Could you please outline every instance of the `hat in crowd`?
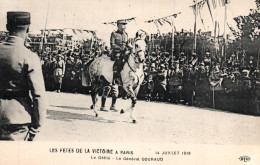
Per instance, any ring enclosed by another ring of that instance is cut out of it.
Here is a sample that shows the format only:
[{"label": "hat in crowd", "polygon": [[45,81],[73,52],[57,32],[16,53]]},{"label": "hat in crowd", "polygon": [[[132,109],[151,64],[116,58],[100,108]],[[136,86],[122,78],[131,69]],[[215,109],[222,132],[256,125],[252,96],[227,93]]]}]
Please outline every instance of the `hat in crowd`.
[{"label": "hat in crowd", "polygon": [[204,62],[202,62],[198,65],[201,66],[205,66]]},{"label": "hat in crowd", "polygon": [[196,53],[194,52],[193,51],[192,55],[196,56]]},{"label": "hat in crowd", "polygon": [[160,64],[160,65],[161,68],[165,68],[165,65],[164,64]]},{"label": "hat in crowd", "polygon": [[126,20],[122,20],[124,19],[120,20],[117,20],[117,24],[127,24]]},{"label": "hat in crowd", "polygon": [[7,12],[7,24],[12,25],[29,25],[31,23],[30,20],[30,13],[28,12],[14,11],[11,11]]},{"label": "hat in crowd", "polygon": [[60,54],[58,54],[57,57],[59,57],[63,58],[64,57]]},{"label": "hat in crowd", "polygon": [[210,53],[208,52],[206,52],[206,55],[210,55]]},{"label": "hat in crowd", "polygon": [[184,55],[184,52],[181,52],[180,55]]},{"label": "hat in crowd", "polygon": [[255,70],[254,73],[255,74],[259,75],[260,74],[260,70],[258,69],[259,70]]},{"label": "hat in crowd", "polygon": [[151,66],[151,68],[155,68],[155,63],[152,63]]}]

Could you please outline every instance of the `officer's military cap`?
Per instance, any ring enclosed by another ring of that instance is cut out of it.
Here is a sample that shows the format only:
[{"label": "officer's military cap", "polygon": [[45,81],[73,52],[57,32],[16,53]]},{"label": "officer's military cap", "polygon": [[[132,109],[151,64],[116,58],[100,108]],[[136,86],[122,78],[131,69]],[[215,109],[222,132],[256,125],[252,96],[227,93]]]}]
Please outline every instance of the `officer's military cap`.
[{"label": "officer's military cap", "polygon": [[127,24],[126,20],[119,20],[118,19],[117,24]]},{"label": "officer's military cap", "polygon": [[11,11],[7,12],[7,24],[14,25],[29,25],[31,23],[30,20],[30,13],[28,12],[22,12]]}]

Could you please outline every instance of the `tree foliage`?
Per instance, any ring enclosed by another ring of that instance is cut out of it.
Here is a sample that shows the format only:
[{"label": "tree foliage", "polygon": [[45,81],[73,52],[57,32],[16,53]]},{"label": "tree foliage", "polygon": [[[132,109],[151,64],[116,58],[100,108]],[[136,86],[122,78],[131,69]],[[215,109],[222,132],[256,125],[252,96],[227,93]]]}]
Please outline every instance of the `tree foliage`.
[{"label": "tree foliage", "polygon": [[259,35],[260,31],[260,1],[256,0],[255,2],[256,2],[257,9],[251,9],[249,15],[245,16],[239,16],[234,18],[235,22],[236,21],[239,32],[233,32],[236,37],[236,41],[229,45],[228,53],[230,54],[232,52],[239,50],[246,50],[248,56],[246,57],[252,56],[256,58],[257,58],[258,55],[260,50],[260,39]]}]

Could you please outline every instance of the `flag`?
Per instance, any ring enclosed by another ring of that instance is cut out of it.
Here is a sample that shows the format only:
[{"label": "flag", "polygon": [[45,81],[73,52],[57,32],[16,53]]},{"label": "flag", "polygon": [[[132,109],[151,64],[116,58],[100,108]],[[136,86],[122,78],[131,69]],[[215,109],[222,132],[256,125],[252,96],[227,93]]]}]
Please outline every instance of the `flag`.
[{"label": "flag", "polygon": [[212,11],[209,0],[206,0],[209,11],[211,16],[212,22],[214,22],[213,15],[212,16]]},{"label": "flag", "polygon": [[212,5],[215,10],[217,6],[216,1],[217,0],[212,0]]}]

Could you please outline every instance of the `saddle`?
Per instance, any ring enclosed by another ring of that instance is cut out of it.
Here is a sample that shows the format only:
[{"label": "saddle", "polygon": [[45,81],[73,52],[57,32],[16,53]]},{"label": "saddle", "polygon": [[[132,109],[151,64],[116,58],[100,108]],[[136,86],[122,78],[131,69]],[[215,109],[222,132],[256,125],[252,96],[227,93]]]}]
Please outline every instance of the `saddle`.
[{"label": "saddle", "polygon": [[113,83],[111,84],[116,85],[114,84],[121,85],[122,83],[121,72],[125,64],[128,59],[128,58],[131,53],[131,51],[127,50],[128,51],[124,52],[124,55],[119,54],[121,53],[117,53],[114,55],[114,59],[111,55],[111,60],[114,61],[115,61],[113,67]]}]

